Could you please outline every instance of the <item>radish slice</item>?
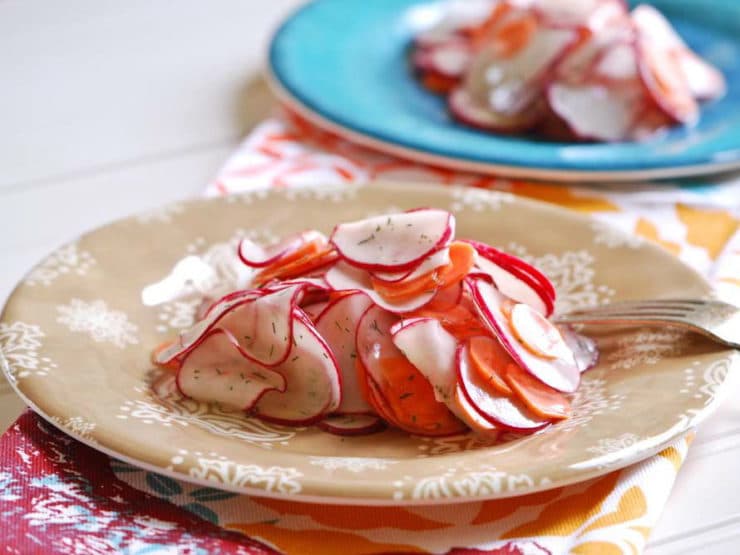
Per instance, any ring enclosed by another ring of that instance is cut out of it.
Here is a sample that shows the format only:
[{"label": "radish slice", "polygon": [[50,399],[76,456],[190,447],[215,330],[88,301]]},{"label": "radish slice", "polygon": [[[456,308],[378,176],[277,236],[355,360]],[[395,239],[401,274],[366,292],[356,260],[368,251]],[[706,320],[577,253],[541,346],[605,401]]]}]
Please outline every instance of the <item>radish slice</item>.
[{"label": "radish slice", "polygon": [[224,314],[216,322],[218,326],[231,332],[247,356],[255,361],[267,366],[273,366],[285,361],[291,349],[293,310],[297,305],[303,290],[302,285],[295,285],[269,292],[262,296],[239,303]]},{"label": "radish slice", "polygon": [[327,238],[321,233],[315,230],[309,230],[288,237],[275,244],[266,246],[262,246],[246,238],[241,241],[239,245],[238,252],[239,257],[245,265],[256,268],[266,267],[282,258],[306,244],[310,242],[319,240],[325,243]]},{"label": "radish slice", "polygon": [[360,361],[370,378],[377,383],[382,382],[385,378],[379,361],[383,358],[403,355],[394,344],[391,337],[390,328],[399,321],[398,316],[377,306],[371,306],[361,318],[356,330],[356,348]]},{"label": "radish slice", "polygon": [[638,63],[642,80],[651,97],[663,111],[678,122],[689,124],[693,123],[699,118],[699,106],[693,95],[686,77],[681,70],[678,59],[670,50],[661,48],[652,43],[649,38],[642,35],[640,37]]},{"label": "radish slice", "polygon": [[255,415],[270,422],[293,425],[306,425],[321,419],[325,415],[335,410],[341,401],[341,377],[332,351],[303,312],[299,309],[294,309],[292,320],[292,335],[294,342],[287,359],[279,365],[271,368],[285,377],[286,389],[282,392],[269,391],[262,396],[254,407]]},{"label": "radish slice", "polygon": [[535,267],[516,257],[477,241],[467,240],[476,250],[479,255],[476,264],[479,269],[491,276],[498,289],[506,296],[530,306],[547,317],[553,312],[556,293],[551,281]]},{"label": "radish slice", "polygon": [[574,355],[566,344],[559,330],[541,314],[528,305],[516,302],[509,312],[509,323],[516,338],[533,354],[541,358],[550,359],[567,358]]},{"label": "radish slice", "polygon": [[625,42],[611,44],[601,52],[594,62],[594,66],[591,70],[596,77],[604,78],[609,80],[620,81],[633,80],[639,76],[639,72],[635,48],[634,44]]},{"label": "radish slice", "polygon": [[337,435],[344,436],[351,436],[366,435],[378,432],[384,430],[386,426],[382,419],[376,415],[360,414],[349,414],[345,415],[332,415],[327,417],[316,425],[324,431]]},{"label": "radish slice", "polygon": [[540,14],[547,23],[558,26],[574,28],[579,27],[587,27],[595,30],[603,28],[608,22],[625,16],[627,12],[625,5],[621,0],[534,0],[533,9]]},{"label": "radish slice", "polygon": [[236,340],[229,332],[219,329],[214,329],[201,338],[196,345],[185,357],[176,377],[177,387],[183,395],[203,402],[216,402],[246,410],[250,409],[266,392],[273,390],[284,391],[286,387],[285,378],[279,373],[249,360],[241,350]]},{"label": "radish slice", "polygon": [[632,126],[642,102],[642,95],[640,89],[633,87],[617,87],[597,83],[587,84],[570,84],[560,81],[555,81],[547,89],[547,96],[551,109],[566,122],[569,127],[579,138],[606,141],[620,141],[629,137]]},{"label": "radish slice", "polygon": [[547,420],[536,416],[521,403],[510,397],[504,396],[490,390],[485,381],[472,368],[469,358],[469,349],[467,344],[460,344],[457,349],[455,355],[455,360],[458,382],[466,399],[480,416],[497,426],[516,431],[532,431],[543,428],[551,422]]},{"label": "radish slice", "polygon": [[413,66],[422,71],[430,71],[446,77],[457,78],[462,76],[470,64],[472,57],[472,53],[470,48],[467,43],[459,38],[454,38],[449,41],[418,49],[414,52],[412,59]]},{"label": "radish slice", "polygon": [[493,110],[485,104],[477,103],[464,87],[458,87],[452,91],[448,99],[448,105],[451,113],[455,119],[469,126],[484,130],[507,132],[524,131],[537,124],[544,112],[540,104],[536,104],[529,109],[513,115],[502,114]]},{"label": "radish slice", "polygon": [[343,296],[330,303],[316,321],[316,329],[328,344],[334,353],[341,375],[343,393],[341,403],[337,408],[337,412],[348,413],[373,412],[362,396],[355,364],[357,356],[355,342],[357,327],[362,316],[373,303],[367,295],[359,292]]},{"label": "radish slice", "polygon": [[429,255],[417,266],[410,270],[399,272],[389,272],[375,271],[371,272],[374,278],[390,284],[413,280],[450,263],[449,247],[446,247],[436,252]]},{"label": "radish slice", "polygon": [[442,327],[439,321],[433,318],[415,318],[390,329],[393,343],[433,386],[435,397],[438,401],[448,403],[454,394],[456,381],[455,376],[455,351],[457,344],[456,339]]},{"label": "radish slice", "polygon": [[208,306],[208,307],[203,314],[203,319],[213,315],[222,313],[224,309],[234,305],[234,302],[258,297],[263,295],[264,291],[253,289],[248,289],[231,292],[225,295]]},{"label": "radish slice", "polygon": [[330,239],[343,259],[354,266],[370,270],[385,270],[395,272],[413,268],[427,256],[445,246],[454,237],[455,217],[447,211],[436,209],[421,209],[399,214],[379,216],[336,226]]},{"label": "radish slice", "polygon": [[527,43],[512,54],[506,53],[502,54],[496,42],[478,55],[471,65],[464,86],[469,96],[462,98],[468,106],[479,106],[498,115],[511,117],[516,116],[520,117],[533,106],[541,95],[542,85],[558,62],[578,37],[576,30],[564,28],[549,28],[535,22],[537,27],[531,34]]},{"label": "radish slice", "polygon": [[562,325],[558,327],[562,335],[564,340],[573,353],[575,360],[580,372],[582,373],[592,368],[597,364],[599,357],[599,351],[595,341],[588,337],[577,333],[569,326]]},{"label": "radish slice", "polygon": [[495,438],[499,432],[499,428],[493,423],[482,416],[480,412],[470,402],[463,391],[462,387],[458,383],[455,389],[453,398],[447,404],[449,410],[475,432],[490,438]]},{"label": "radish slice", "polygon": [[481,318],[501,343],[517,364],[547,385],[562,392],[572,392],[576,390],[580,381],[580,372],[571,351],[565,356],[552,360],[547,360],[534,355],[517,340],[503,311],[507,298],[492,285],[483,279],[474,279],[470,284],[475,304]]},{"label": "radish slice", "polygon": [[301,307],[302,309],[313,322],[315,323],[317,319],[320,315],[323,310],[330,304],[326,301],[322,302],[314,303]]},{"label": "radish slice", "polygon": [[427,304],[434,296],[436,291],[425,292],[410,300],[397,303],[391,302],[385,299],[373,289],[369,273],[361,269],[353,267],[346,263],[340,262],[328,271],[325,277],[330,287],[337,291],[355,290],[363,292],[369,296],[374,303],[391,312],[398,313],[410,312]]},{"label": "radish slice", "polygon": [[702,59],[688,47],[669,22],[658,10],[648,5],[639,5],[631,13],[631,18],[641,35],[656,47],[669,52],[676,60],[678,68],[681,72],[693,96],[700,100],[706,100],[722,96],[726,90],[726,82],[721,72],[713,66]]}]

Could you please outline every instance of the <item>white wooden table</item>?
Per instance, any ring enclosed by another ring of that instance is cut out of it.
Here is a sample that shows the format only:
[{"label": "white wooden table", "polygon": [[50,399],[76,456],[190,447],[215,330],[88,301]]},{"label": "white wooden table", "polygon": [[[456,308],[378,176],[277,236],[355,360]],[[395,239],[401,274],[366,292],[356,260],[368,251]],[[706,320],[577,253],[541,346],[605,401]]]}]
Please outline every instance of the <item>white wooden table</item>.
[{"label": "white wooden table", "polygon": [[[0,252],[2,256],[0,303],[6,299],[15,284],[43,255],[75,236],[111,220],[199,193],[243,134],[270,110],[270,99],[258,74],[270,32],[299,0],[218,0],[214,2],[150,0],[71,0],[62,3],[49,0],[0,0]],[[648,555],[700,553],[704,555],[740,554],[740,390],[738,386],[718,412],[702,426],[660,523],[651,536]],[[4,430],[23,408],[6,383],[0,382],[0,430]]]}]

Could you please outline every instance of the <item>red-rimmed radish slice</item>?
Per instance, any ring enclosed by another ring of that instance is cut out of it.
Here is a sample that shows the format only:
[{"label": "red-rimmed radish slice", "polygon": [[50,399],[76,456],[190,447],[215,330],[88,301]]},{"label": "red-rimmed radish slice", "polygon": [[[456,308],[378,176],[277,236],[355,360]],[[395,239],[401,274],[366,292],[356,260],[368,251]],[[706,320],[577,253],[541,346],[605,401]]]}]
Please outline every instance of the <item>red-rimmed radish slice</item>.
[{"label": "red-rimmed radish slice", "polygon": [[467,240],[475,248],[479,255],[476,263],[478,268],[491,277],[499,290],[506,296],[531,306],[544,315],[548,316],[553,312],[556,294],[554,287],[549,279],[536,268],[519,258],[479,242]]},{"label": "red-rimmed radish slice", "polygon": [[513,115],[507,115],[494,111],[486,105],[476,102],[467,90],[463,87],[458,87],[451,92],[448,98],[448,106],[454,118],[464,124],[483,130],[503,132],[511,132],[524,131],[537,124],[544,112],[539,104],[529,109]]},{"label": "red-rimmed radish slice", "polygon": [[541,358],[550,359],[568,358],[574,355],[565,342],[558,328],[538,312],[528,305],[521,303],[515,303],[508,311],[508,317],[511,329],[518,340],[523,345],[533,354]]},{"label": "red-rimmed radish slice", "polygon": [[437,311],[442,311],[451,309],[458,305],[461,301],[463,290],[463,286],[462,281],[443,288],[439,289],[430,302],[424,307],[430,310]]},{"label": "red-rimmed radish slice", "polygon": [[225,295],[219,299],[211,303],[205,311],[204,311],[202,319],[204,319],[215,314],[222,312],[225,307],[233,306],[234,302],[262,296],[265,292],[257,289],[248,289],[231,292]]},{"label": "red-rimmed radish slice", "polygon": [[380,415],[396,426],[411,433],[432,436],[448,435],[464,431],[465,427],[448,409],[446,405],[438,401],[433,386],[425,377],[422,371],[406,358],[392,340],[391,329],[398,320],[396,316],[374,305],[365,312],[357,329],[357,350],[362,369],[366,372],[369,399]]},{"label": "red-rimmed radish slice", "polygon": [[508,384],[522,403],[535,415],[544,419],[553,419],[560,420],[566,418],[570,412],[570,403],[563,394],[545,385],[514,363],[507,365],[504,377]]},{"label": "red-rimmed radish slice", "polygon": [[479,411],[470,403],[463,390],[461,385],[458,384],[455,389],[454,394],[451,400],[448,404],[450,411],[454,414],[470,428],[475,432],[488,438],[493,439],[497,436],[500,430],[497,426],[487,419],[483,417]]},{"label": "red-rimmed radish slice", "polygon": [[418,48],[412,55],[412,62],[415,68],[424,72],[432,72],[439,75],[451,78],[458,78],[462,76],[468,67],[472,59],[472,53],[470,47],[467,42],[459,38],[455,38],[449,41],[422,48]]},{"label": "red-rimmed radish slice", "polygon": [[389,311],[396,313],[401,313],[413,311],[425,305],[434,297],[436,290],[422,293],[412,299],[398,302],[392,302],[385,299],[373,289],[370,274],[366,271],[352,266],[344,262],[339,262],[328,271],[325,278],[330,287],[337,291],[351,290],[364,292],[372,299],[374,303]]},{"label": "red-rimmed radish slice", "polygon": [[331,302],[321,313],[315,324],[317,330],[328,344],[333,352],[342,376],[342,401],[337,408],[337,412],[348,413],[370,412],[371,408],[363,398],[358,380],[355,364],[357,356],[355,341],[356,337],[357,327],[362,316],[373,303],[371,299],[363,293],[359,292],[343,296]]},{"label": "red-rimmed radish slice", "polygon": [[224,330],[214,329],[201,338],[197,344],[185,357],[176,378],[177,387],[183,395],[203,402],[217,402],[244,410],[248,410],[267,392],[272,390],[283,391],[286,386],[284,377],[274,370],[255,363],[246,357],[231,334]]},{"label": "red-rimmed radish slice", "polygon": [[515,362],[545,384],[561,392],[572,392],[576,390],[580,381],[580,372],[572,353],[561,358],[548,360],[532,354],[516,337],[512,329],[507,316],[503,311],[508,299],[491,284],[482,279],[474,279],[470,285],[475,303],[479,311],[481,318],[489,327],[492,333],[496,336]]},{"label": "red-rimmed radish slice", "polygon": [[576,332],[569,326],[562,325],[558,327],[567,345],[573,353],[575,360],[580,372],[582,373],[592,368],[597,364],[599,357],[599,350],[594,340]]},{"label": "red-rimmed radish slice", "polygon": [[549,420],[539,417],[531,412],[518,399],[498,394],[489,387],[486,381],[481,378],[472,368],[469,358],[469,347],[465,344],[460,344],[456,351],[455,362],[458,382],[466,399],[479,415],[496,426],[515,431],[534,431],[540,429],[549,424]]},{"label": "red-rimmed radish slice", "polygon": [[603,49],[594,61],[594,65],[590,70],[595,77],[615,81],[619,81],[632,80],[639,77],[639,71],[634,42],[616,42]]},{"label": "red-rimmed radish slice", "polygon": [[726,89],[726,82],[721,72],[689,49],[683,40],[673,28],[671,24],[660,12],[650,5],[639,5],[632,11],[631,16],[633,22],[642,35],[659,48],[670,51],[675,58],[693,96],[700,100],[705,100],[722,96]]},{"label": "red-rimmed radish slice", "polygon": [[678,122],[689,124],[694,123],[699,117],[699,106],[691,91],[688,81],[681,69],[677,58],[670,50],[661,48],[650,41],[648,37],[641,34],[638,44],[639,53],[638,60],[638,66],[640,70],[640,76],[650,96],[663,111]]},{"label": "red-rimmed radish slice", "polygon": [[345,415],[330,415],[316,425],[327,433],[343,436],[355,436],[372,434],[384,430],[386,426],[382,419],[376,415],[360,414],[349,414]]},{"label": "red-rimmed radish slice", "polygon": [[496,5],[501,4],[500,0],[454,0],[438,3],[418,6],[408,13],[412,22],[423,26],[422,30],[415,34],[414,39],[415,43],[422,46],[428,46],[448,41],[451,37],[462,36],[461,31],[478,26],[484,22]]},{"label": "red-rimmed radish slice", "polygon": [[563,119],[574,134],[582,139],[606,141],[620,141],[629,138],[633,123],[643,102],[643,95],[640,87],[626,86],[617,87],[609,84],[591,83],[570,84],[563,81],[555,81],[547,87],[547,96],[550,107],[559,117]]},{"label": "red-rimmed radish slice", "polygon": [[312,303],[308,305],[301,307],[310,319],[315,323],[317,319],[325,308],[330,304],[327,300],[322,302]]},{"label": "red-rimmed radish slice", "polygon": [[449,247],[444,247],[438,251],[427,256],[419,265],[412,269],[400,272],[391,272],[375,271],[371,272],[373,277],[388,284],[394,284],[399,282],[412,280],[422,276],[436,269],[449,264],[450,260]]},{"label": "red-rimmed radish slice", "polygon": [[272,264],[292,253],[296,251],[306,244],[316,241],[325,244],[327,239],[323,234],[315,230],[310,230],[289,236],[278,242],[272,245],[264,246],[258,244],[246,238],[240,242],[238,250],[238,257],[248,266],[256,268],[262,268]]},{"label": "red-rimmed radish slice", "polygon": [[182,331],[175,340],[167,347],[157,352],[154,356],[156,364],[166,365],[172,361],[185,355],[197,342],[201,338],[215,326],[216,322],[231,310],[243,303],[249,302],[263,295],[262,291],[250,289],[249,293],[235,295],[231,298],[224,298],[217,302],[209,310],[206,316],[187,329]]},{"label": "red-rimmed radish slice", "polygon": [[552,283],[549,278],[533,265],[518,257],[506,252],[502,251],[484,243],[472,240],[463,240],[474,246],[480,256],[494,263],[525,281],[542,296],[550,298],[554,304],[556,297],[556,291]]},{"label": "red-rimmed radish slice", "polygon": [[447,211],[436,209],[419,209],[403,213],[379,216],[342,224],[335,227],[330,239],[343,259],[354,266],[365,269],[396,272],[415,267],[427,256],[443,247],[454,237],[455,217]]},{"label": "red-rimmed radish slice", "polygon": [[[467,97],[462,97],[459,103],[465,102],[468,106],[479,107],[498,116],[520,117],[532,108],[541,96],[542,85],[560,60],[579,36],[575,29],[545,27],[530,17],[527,21],[533,22],[525,41],[516,49],[503,49],[496,40],[476,57],[471,66],[464,83],[464,88],[467,92]],[[498,32],[503,33],[507,28],[502,28]],[[516,25],[515,20],[508,25]]]},{"label": "red-rimmed radish slice", "polygon": [[273,366],[285,361],[291,349],[294,309],[300,300],[303,290],[301,284],[269,292],[262,296],[239,303],[224,314],[215,323],[218,327],[228,330],[236,338],[244,352],[252,359],[266,366]]},{"label": "red-rimmed radish slice", "polygon": [[277,423],[293,425],[306,425],[321,419],[325,415],[335,410],[341,401],[341,379],[335,358],[330,348],[303,312],[298,309],[293,312],[292,325],[292,335],[294,342],[288,357],[279,365],[271,368],[285,377],[286,387],[284,392],[267,392],[259,399],[254,408],[255,415],[265,420]]},{"label": "red-rimmed radish slice", "polygon": [[393,343],[430,383],[434,390],[434,397],[441,402],[448,402],[454,393],[455,383],[455,351],[457,344],[456,339],[442,327],[439,321],[433,318],[415,318],[395,327],[390,331]]}]

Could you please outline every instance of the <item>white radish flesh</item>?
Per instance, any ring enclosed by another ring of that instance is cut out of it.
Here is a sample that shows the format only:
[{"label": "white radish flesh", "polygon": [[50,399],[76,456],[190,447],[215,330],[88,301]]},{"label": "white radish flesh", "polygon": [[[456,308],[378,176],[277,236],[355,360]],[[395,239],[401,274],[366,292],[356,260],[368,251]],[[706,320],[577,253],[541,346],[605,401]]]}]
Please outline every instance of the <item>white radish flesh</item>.
[{"label": "white radish flesh", "polygon": [[284,377],[279,373],[249,360],[240,349],[235,339],[226,331],[217,329],[211,331],[199,341],[197,345],[187,354],[177,374],[176,382],[179,390],[188,397],[205,402],[215,402],[245,410],[249,410],[262,395],[271,390],[283,391],[286,386]]},{"label": "white radish flesh", "polygon": [[292,335],[294,342],[287,359],[279,365],[271,368],[285,377],[286,387],[284,392],[271,391],[264,394],[254,406],[255,415],[268,421],[286,424],[311,424],[336,409],[341,400],[341,380],[336,361],[330,348],[300,309],[293,312],[292,325]]},{"label": "white radish flesh", "polygon": [[462,76],[470,64],[472,57],[472,53],[469,46],[463,41],[459,39],[454,39],[447,42],[438,44],[431,46],[418,49],[413,56],[413,63],[416,68],[423,71],[430,71],[447,77],[456,78]]},{"label": "white radish flesh", "polygon": [[479,269],[491,276],[497,288],[505,295],[519,302],[524,303],[530,306],[541,314],[546,315],[551,311],[543,299],[544,295],[539,293],[528,284],[493,262],[487,259],[480,257],[477,263]]},{"label": "white radish flesh", "polygon": [[528,109],[516,114],[505,114],[494,111],[487,105],[476,101],[464,87],[458,87],[452,91],[448,99],[448,106],[454,118],[467,125],[485,130],[507,132],[524,131],[534,126],[541,118],[544,112],[541,104],[536,104]]},{"label": "white radish flesh", "polygon": [[353,293],[341,297],[333,302],[322,312],[315,325],[317,330],[333,351],[341,375],[342,387],[342,400],[336,411],[343,413],[353,413],[372,412],[372,408],[367,403],[361,393],[356,366],[357,355],[355,342],[357,329],[360,319],[369,307],[373,304],[371,299],[363,293]]},{"label": "white radish flesh", "polygon": [[355,266],[371,270],[398,271],[412,268],[433,252],[443,247],[454,237],[455,217],[447,211],[436,209],[421,209],[399,214],[379,216],[336,226],[330,239],[343,259]]},{"label": "white radish flesh", "polygon": [[433,318],[417,318],[405,325],[399,325],[391,330],[392,340],[394,344],[431,384],[437,401],[448,403],[454,394],[456,381],[455,370],[455,351],[457,344],[456,339],[442,327],[439,321]]},{"label": "white radish flesh", "polygon": [[241,241],[238,250],[239,258],[248,266],[256,268],[264,267],[274,263],[302,247],[304,245],[314,241],[320,241],[326,244],[326,237],[320,232],[313,230],[309,230],[288,237],[272,245],[262,246],[246,238]]},{"label": "white radish flesh", "polygon": [[582,373],[592,368],[597,364],[599,357],[599,350],[594,340],[576,332],[569,326],[558,326],[564,340],[573,353],[578,369]]},{"label": "white radish flesh", "polygon": [[580,381],[580,372],[571,351],[564,357],[551,360],[546,360],[531,353],[516,337],[506,316],[503,311],[507,298],[492,285],[483,279],[474,279],[471,284],[473,298],[481,319],[486,323],[490,330],[498,339],[517,364],[545,384],[559,391],[571,393],[576,390]]}]

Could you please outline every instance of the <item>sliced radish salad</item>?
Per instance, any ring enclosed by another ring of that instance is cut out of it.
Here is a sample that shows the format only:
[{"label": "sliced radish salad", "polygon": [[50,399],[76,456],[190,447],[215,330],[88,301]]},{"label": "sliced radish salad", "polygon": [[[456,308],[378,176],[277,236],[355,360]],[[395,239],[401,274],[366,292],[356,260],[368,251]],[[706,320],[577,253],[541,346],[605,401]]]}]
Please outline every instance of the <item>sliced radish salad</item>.
[{"label": "sliced radish salad", "polygon": [[557,293],[547,276],[523,260],[481,242],[455,238],[455,216],[441,209],[424,208],[339,224],[328,237],[317,231],[301,232],[267,248],[245,239],[239,247],[239,256],[252,273],[250,287],[207,302],[198,322],[153,352],[154,363],[175,373],[178,390],[186,397],[235,407],[263,420],[286,425],[318,425],[322,430],[339,435],[359,435],[379,431],[390,425],[410,433],[431,437],[472,432],[493,437],[500,431],[534,432],[569,416],[569,395],[578,388],[581,374],[595,364],[599,355],[593,340],[550,322]]},{"label": "sliced radish salad", "polygon": [[630,12],[624,0],[448,0],[440,6],[439,22],[415,36],[410,58],[422,84],[433,92],[448,95],[449,110],[455,119],[470,126],[495,132],[513,133],[530,131],[560,140],[622,141],[647,139],[675,124],[694,124],[699,116],[699,102],[722,97],[727,86],[720,71],[702,59],[687,46],[665,17],[650,5],[639,5]]}]

